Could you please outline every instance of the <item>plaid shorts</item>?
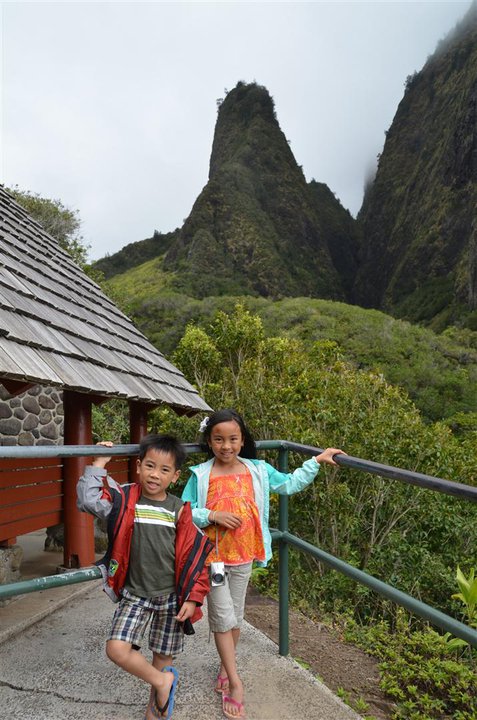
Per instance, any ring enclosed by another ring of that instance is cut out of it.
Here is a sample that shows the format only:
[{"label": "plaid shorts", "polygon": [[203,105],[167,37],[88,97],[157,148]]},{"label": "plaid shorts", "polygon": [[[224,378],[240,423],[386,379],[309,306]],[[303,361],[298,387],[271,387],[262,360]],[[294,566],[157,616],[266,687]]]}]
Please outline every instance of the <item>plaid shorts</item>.
[{"label": "plaid shorts", "polygon": [[183,651],[184,637],[181,625],[175,618],[177,611],[177,596],[175,592],[168,595],[159,596],[152,598],[144,598],[136,596],[123,589],[121,599],[114,613],[111,630],[108,640],[120,640],[128,643],[140,649],[148,624],[150,624],[149,635],[149,650],[162,655],[174,656]]}]

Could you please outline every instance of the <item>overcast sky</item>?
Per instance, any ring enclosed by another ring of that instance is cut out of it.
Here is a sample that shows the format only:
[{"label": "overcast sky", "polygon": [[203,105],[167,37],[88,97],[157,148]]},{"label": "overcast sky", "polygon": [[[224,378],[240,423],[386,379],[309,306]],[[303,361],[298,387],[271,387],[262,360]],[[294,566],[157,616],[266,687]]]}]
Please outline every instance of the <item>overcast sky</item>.
[{"label": "overcast sky", "polygon": [[365,177],[374,164],[403,93],[406,76],[421,68],[440,40],[460,20],[472,3],[468,2],[381,2],[2,2],[2,54],[1,177],[3,183],[59,200],[80,212],[83,239],[91,246],[91,260],[114,253],[128,243],[180,227],[206,182],[217,111],[216,101],[241,80],[265,85],[274,99],[278,120],[307,179],[325,182],[354,216],[361,206]]}]

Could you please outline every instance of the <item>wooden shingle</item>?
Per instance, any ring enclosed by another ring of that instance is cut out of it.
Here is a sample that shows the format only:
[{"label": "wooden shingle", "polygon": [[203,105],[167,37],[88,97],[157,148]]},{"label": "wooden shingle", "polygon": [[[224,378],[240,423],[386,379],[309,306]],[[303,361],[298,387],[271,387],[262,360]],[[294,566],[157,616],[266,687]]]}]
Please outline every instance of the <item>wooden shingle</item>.
[{"label": "wooden shingle", "polygon": [[100,396],[121,398],[155,404],[167,404],[180,411],[192,412],[210,409],[195,389],[184,377],[147,339],[101,290],[73,261],[51,236],[0,186],[0,378],[33,382]]}]

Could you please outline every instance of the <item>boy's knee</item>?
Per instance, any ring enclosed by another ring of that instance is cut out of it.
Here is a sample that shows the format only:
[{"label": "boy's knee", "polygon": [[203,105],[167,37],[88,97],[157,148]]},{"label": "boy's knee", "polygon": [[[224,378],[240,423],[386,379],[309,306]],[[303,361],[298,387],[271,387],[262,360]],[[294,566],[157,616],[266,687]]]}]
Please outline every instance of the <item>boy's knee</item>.
[{"label": "boy's knee", "polygon": [[116,664],[120,666],[124,664],[130,652],[132,652],[132,646],[128,643],[123,641],[117,640],[109,640],[106,644],[106,654],[109,659]]}]

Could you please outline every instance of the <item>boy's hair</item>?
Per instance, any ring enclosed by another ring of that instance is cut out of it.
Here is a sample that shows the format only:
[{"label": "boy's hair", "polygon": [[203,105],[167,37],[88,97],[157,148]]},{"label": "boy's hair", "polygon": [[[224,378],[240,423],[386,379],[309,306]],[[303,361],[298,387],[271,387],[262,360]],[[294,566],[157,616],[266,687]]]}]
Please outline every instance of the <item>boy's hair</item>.
[{"label": "boy's hair", "polygon": [[186,457],[186,452],[185,448],[179,440],[175,436],[164,434],[156,434],[152,433],[145,436],[141,441],[139,447],[139,460],[142,461],[147,453],[151,449],[169,454],[173,457],[176,470],[180,469]]},{"label": "boy's hair", "polygon": [[250,431],[247,427],[241,415],[232,409],[221,409],[209,416],[206,426],[202,433],[202,443],[211,458],[213,454],[208,442],[210,439],[212,429],[216,425],[225,422],[234,421],[239,425],[244,442],[244,444],[239,456],[253,459],[257,457],[256,446],[255,441]]}]

